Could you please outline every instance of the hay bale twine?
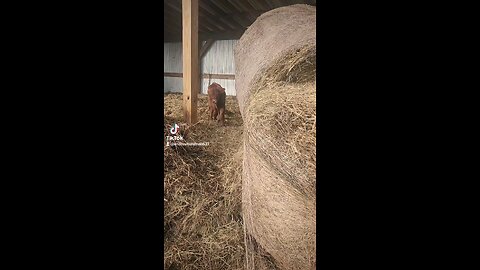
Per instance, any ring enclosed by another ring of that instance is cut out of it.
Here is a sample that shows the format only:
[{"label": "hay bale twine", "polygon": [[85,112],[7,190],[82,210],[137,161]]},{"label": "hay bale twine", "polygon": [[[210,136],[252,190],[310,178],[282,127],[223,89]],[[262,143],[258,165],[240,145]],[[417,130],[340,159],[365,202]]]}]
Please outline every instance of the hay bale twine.
[{"label": "hay bale twine", "polygon": [[[259,246],[273,257],[276,266],[281,269],[310,269],[316,267],[315,256],[316,182],[315,178],[316,144],[316,104],[316,8],[308,5],[294,5],[276,9],[263,14],[250,26],[238,42],[235,49],[237,98],[244,123],[244,148],[242,186],[242,202],[247,244],[249,250],[248,238],[252,237]],[[255,256],[247,254],[247,269],[258,269],[254,262]]]}]

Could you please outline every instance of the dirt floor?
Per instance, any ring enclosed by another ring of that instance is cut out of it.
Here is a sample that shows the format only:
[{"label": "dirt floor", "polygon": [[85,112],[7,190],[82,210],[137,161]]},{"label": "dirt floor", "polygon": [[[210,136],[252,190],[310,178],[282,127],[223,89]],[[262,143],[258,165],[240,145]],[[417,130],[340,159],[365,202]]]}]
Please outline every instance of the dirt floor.
[{"label": "dirt floor", "polygon": [[164,173],[164,218],[164,269],[243,269],[245,253],[244,244],[244,235],[241,212],[241,183],[240,174],[242,153],[239,151],[242,140],[243,123],[236,98],[231,96],[227,96],[226,105],[225,126],[220,126],[215,122],[208,119],[208,104],[206,95],[199,95],[198,105],[199,123],[191,127],[184,123],[182,107],[182,94],[170,93],[164,95],[164,102],[165,106],[164,117],[165,124],[164,131],[165,136],[170,135],[168,131],[175,122],[180,126],[180,131],[186,142],[209,143],[209,146],[168,146],[164,143],[165,154]]}]

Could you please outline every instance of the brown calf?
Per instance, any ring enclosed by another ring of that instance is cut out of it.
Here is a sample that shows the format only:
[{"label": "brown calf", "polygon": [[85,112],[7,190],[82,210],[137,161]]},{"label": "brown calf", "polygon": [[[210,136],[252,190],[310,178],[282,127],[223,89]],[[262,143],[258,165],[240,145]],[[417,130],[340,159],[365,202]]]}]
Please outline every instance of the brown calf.
[{"label": "brown calf", "polygon": [[225,103],[226,96],[225,89],[225,88],[220,87],[222,86],[217,83],[212,83],[208,88],[208,99],[210,114],[210,118],[213,120],[218,120],[218,122],[222,125],[224,125]]}]

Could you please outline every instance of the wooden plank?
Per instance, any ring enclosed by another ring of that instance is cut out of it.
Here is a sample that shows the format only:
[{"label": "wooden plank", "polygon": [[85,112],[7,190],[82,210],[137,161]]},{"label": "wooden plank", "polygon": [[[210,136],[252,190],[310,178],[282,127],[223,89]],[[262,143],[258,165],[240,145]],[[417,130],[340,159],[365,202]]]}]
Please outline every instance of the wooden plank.
[{"label": "wooden plank", "polygon": [[201,37],[202,40],[214,39],[215,40],[233,40],[238,39],[242,36],[245,31],[245,29],[240,29],[238,30],[232,31],[212,32],[203,34]]},{"label": "wooden plank", "polygon": [[283,4],[281,0],[270,0],[270,1],[272,4],[274,8],[278,8],[284,6],[285,6],[284,3]]},{"label": "wooden plank", "polygon": [[256,18],[262,14],[262,11],[252,10],[251,10],[247,12],[242,12],[230,15],[232,16],[229,16],[242,26],[240,29],[244,29],[244,30],[251,25],[252,22],[256,20]]},{"label": "wooden plank", "polygon": [[164,29],[172,29],[176,31],[176,30],[180,30],[182,26],[181,23],[181,18],[178,18],[172,17],[169,15],[165,15],[164,18]]},{"label": "wooden plank", "polygon": [[166,0],[168,1],[164,1],[164,6],[166,5],[180,14],[182,11],[182,7],[180,7],[176,4],[174,3],[177,1],[170,1]]},{"label": "wooden plank", "polygon": [[233,6],[234,10],[235,13],[244,11],[245,10],[246,10],[243,5],[242,3],[241,5],[242,1],[231,0],[227,0],[230,5]]},{"label": "wooden plank", "polygon": [[[230,18],[225,18],[225,16],[220,16],[216,18],[225,25],[227,25],[232,30],[236,30],[240,28],[244,28],[240,24]],[[231,15],[226,15],[229,16]]]},{"label": "wooden plank", "polygon": [[211,3],[222,11],[226,14],[229,14],[233,12],[226,6],[224,2],[225,0],[218,1],[212,0],[209,2]]},{"label": "wooden plank", "polygon": [[183,98],[184,120],[189,124],[195,124],[197,121],[197,110],[198,88],[200,84],[199,79],[199,59],[198,55],[199,51],[198,40],[198,0],[182,0],[182,13],[183,37],[182,41],[183,49]]},{"label": "wooden plank", "polygon": [[220,24],[219,24],[210,17],[208,16],[202,16],[202,21],[207,21],[209,23],[222,31],[224,31],[227,29],[224,27]]},{"label": "wooden plank", "polygon": [[233,74],[203,74],[202,78],[203,77],[205,79],[220,79],[233,80],[235,79],[235,75]]},{"label": "wooden plank", "polygon": [[254,10],[268,10],[269,8],[265,3],[261,3],[260,0],[248,0],[247,2],[252,6],[256,9]]},{"label": "wooden plank", "polygon": [[[234,31],[209,32],[205,32],[199,33],[199,40],[201,41],[205,41],[209,39],[220,40],[236,40],[240,38],[243,34],[245,30],[245,28],[240,30]],[[174,33],[168,34],[164,33],[164,42],[181,42],[182,38],[182,34],[180,33]]]},{"label": "wooden plank", "polygon": [[[203,58],[204,55],[208,50],[214,42],[214,40],[213,39],[209,39],[205,41],[205,43],[202,42],[201,48],[199,54],[199,58],[200,64],[199,69],[200,67],[200,72],[201,73],[201,69]],[[199,93],[201,93],[202,84],[201,80],[202,76],[202,74],[201,74],[200,74],[199,86]]]},{"label": "wooden plank", "polygon": [[274,8],[272,4],[268,1],[270,0],[255,0],[260,4],[265,8],[267,8],[264,10],[270,10]]},{"label": "wooden plank", "polygon": [[199,26],[200,28],[204,28],[209,29],[207,30],[211,32],[218,31],[219,28],[214,24],[206,20],[204,16],[199,16]]},{"label": "wooden plank", "polygon": [[[209,74],[205,73],[207,74],[203,74],[200,76],[204,79],[221,79],[234,80],[235,78],[235,74]],[[164,77],[172,77],[183,78],[183,73],[168,72],[164,72]]]},{"label": "wooden plank", "polygon": [[231,18],[239,25],[242,26],[239,28],[243,29],[247,29],[245,28],[249,27],[250,23],[246,20],[240,15],[236,14],[232,14]]},{"label": "wooden plank", "polygon": [[[202,19],[206,19],[207,20],[212,19],[216,22],[213,24],[222,30],[222,31],[229,30],[235,30],[238,28],[230,20],[226,20],[224,19],[227,15],[229,12],[222,3],[211,1],[205,1],[203,4],[203,8],[207,9],[211,16],[206,16],[204,17],[202,13]],[[199,4],[202,6],[202,3]],[[226,0],[222,0],[220,1],[224,1]]]},{"label": "wooden plank", "polygon": [[214,41],[213,39],[208,39],[204,45],[202,47],[199,54],[200,59],[202,59],[205,54],[212,45],[213,45]]},{"label": "wooden plank", "polygon": [[[207,31],[199,33],[199,41],[205,41],[209,39],[220,40],[235,40],[240,38],[244,32],[245,28],[242,29],[234,31],[227,31],[207,32]],[[171,34],[164,33],[164,42],[181,42],[182,38],[182,34],[181,32],[179,33],[169,33]]]},{"label": "wooden plank", "polygon": [[183,78],[183,73],[166,72],[164,72],[164,73],[164,77],[178,77]]},{"label": "wooden plank", "polygon": [[[204,1],[199,1],[201,2],[199,4],[201,8],[209,13],[211,15],[205,14],[205,16],[213,16],[217,15],[215,11],[210,8]],[[203,11],[202,14],[203,16]]]}]

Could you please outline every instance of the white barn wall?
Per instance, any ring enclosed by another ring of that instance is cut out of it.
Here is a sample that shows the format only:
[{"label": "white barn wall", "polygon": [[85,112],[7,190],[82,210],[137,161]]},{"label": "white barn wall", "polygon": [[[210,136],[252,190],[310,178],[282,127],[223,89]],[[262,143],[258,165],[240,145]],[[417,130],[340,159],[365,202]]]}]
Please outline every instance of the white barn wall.
[{"label": "white barn wall", "polygon": [[235,69],[234,56],[233,49],[236,43],[236,40],[220,40],[214,42],[208,51],[204,56],[202,65],[202,69],[203,73],[220,74],[235,74]]},{"label": "white barn wall", "polygon": [[[207,52],[204,56],[201,66],[201,74],[235,74],[235,66],[233,50],[237,40],[219,40],[214,42]],[[182,73],[182,43],[164,43],[164,72]],[[216,82],[226,89],[226,94],[236,96],[235,87],[235,80],[219,79],[207,79],[202,79],[202,93],[206,95],[209,84]],[[164,92],[182,92],[183,86],[183,78],[168,77],[164,77]]]},{"label": "white barn wall", "polygon": [[164,92],[183,92],[183,79],[178,77],[164,77]]},{"label": "white barn wall", "polygon": [[177,72],[181,73],[183,64],[182,59],[182,43],[164,43],[164,72]]},{"label": "white barn wall", "polygon": [[[182,48],[181,43],[164,43],[164,72],[181,73],[183,64],[182,59]],[[164,77],[164,92],[182,92],[183,86],[183,82],[182,78],[174,77]]]},{"label": "white barn wall", "polygon": [[211,79],[209,85],[209,79],[203,79],[202,88],[202,94],[207,94],[208,87],[211,83],[215,82],[221,85],[225,90],[227,95],[236,96],[235,87],[235,80],[219,79]]}]

